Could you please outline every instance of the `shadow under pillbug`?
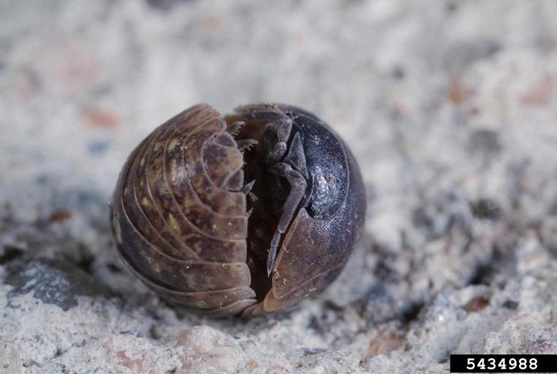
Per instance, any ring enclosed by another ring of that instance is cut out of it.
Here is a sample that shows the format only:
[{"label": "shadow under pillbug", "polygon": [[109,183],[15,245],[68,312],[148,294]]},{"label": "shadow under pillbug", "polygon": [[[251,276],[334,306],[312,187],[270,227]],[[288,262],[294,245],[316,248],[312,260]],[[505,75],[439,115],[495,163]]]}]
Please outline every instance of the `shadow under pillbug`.
[{"label": "shadow under pillbug", "polygon": [[309,112],[283,104],[255,104],[238,108],[236,113],[223,117],[207,104],[198,104],[184,111],[156,129],[136,147],[127,160],[120,175],[110,207],[113,236],[120,255],[133,272],[149,287],[171,302],[214,316],[236,315],[253,316],[289,308],[305,297],[319,293],[338,276],[362,231],[366,207],[365,193],[357,163],[346,145],[325,123]]}]

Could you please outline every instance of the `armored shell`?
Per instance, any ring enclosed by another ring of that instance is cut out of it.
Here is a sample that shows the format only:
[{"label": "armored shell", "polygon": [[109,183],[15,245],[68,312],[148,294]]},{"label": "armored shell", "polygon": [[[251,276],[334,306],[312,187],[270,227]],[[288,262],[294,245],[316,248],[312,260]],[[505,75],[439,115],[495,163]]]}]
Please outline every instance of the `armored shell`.
[{"label": "armored shell", "polygon": [[282,310],[311,295],[319,293],[338,276],[362,231],[366,206],[365,193],[356,161],[344,143],[327,125],[312,114],[295,107],[277,104],[258,104],[241,107],[232,115],[224,117],[208,105],[200,104],[187,109],[156,129],[131,153],[122,170],[111,203],[110,210],[114,241],[123,260],[145,284],[171,302],[214,316],[241,314],[251,316]]}]

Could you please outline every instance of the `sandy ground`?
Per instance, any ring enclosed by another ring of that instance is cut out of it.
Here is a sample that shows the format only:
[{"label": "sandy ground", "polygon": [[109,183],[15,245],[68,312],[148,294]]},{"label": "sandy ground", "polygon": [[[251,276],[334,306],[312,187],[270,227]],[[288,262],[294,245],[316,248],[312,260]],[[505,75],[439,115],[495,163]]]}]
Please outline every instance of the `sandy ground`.
[{"label": "sandy ground", "polygon": [[[6,373],[381,373],[448,372],[450,353],[557,353],[556,314],[557,188],[557,1],[404,1],[328,0],[265,2],[255,1],[103,0],[0,2],[0,370]],[[148,290],[121,264],[110,238],[107,207],[121,166],[132,148],[159,124],[197,102],[207,102],[226,114],[239,104],[272,100],[296,105],[320,115],[348,142],[359,162],[367,189],[368,211],[364,235],[341,277],[320,297],[305,301],[291,313],[247,321],[235,319],[214,320],[174,309]]]}]

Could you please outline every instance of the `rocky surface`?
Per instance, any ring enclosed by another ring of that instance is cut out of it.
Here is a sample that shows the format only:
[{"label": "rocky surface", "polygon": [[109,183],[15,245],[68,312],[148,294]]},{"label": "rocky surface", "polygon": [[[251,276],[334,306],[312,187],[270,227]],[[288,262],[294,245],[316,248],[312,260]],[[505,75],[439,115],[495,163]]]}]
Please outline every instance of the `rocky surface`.
[{"label": "rocky surface", "polygon": [[[557,46],[556,1],[465,2],[455,1],[341,1],[325,0],[266,2],[253,1],[105,0],[91,1],[33,0],[24,2],[0,1],[0,371],[7,373],[268,373],[447,372],[450,353],[557,353],[556,307],[557,256]],[[321,296],[288,313],[247,321],[234,319],[214,320],[177,310],[148,291],[121,263],[110,240],[107,205],[120,168],[131,149],[157,125],[196,102],[207,102],[226,113],[238,105],[258,101],[286,102],[308,109],[325,119],[349,142],[360,164],[368,192],[368,214],[365,234],[341,277]]]}]

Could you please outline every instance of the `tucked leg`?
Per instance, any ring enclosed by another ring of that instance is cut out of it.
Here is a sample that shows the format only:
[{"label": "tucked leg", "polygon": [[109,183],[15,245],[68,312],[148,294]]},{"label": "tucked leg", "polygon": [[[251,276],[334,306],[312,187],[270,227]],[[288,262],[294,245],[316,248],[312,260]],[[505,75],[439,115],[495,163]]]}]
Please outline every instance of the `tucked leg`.
[{"label": "tucked leg", "polygon": [[291,187],[290,192],[283,206],[282,213],[279,220],[277,228],[271,241],[267,261],[267,272],[270,276],[276,258],[279,244],[282,234],[284,234],[292,221],[305,195],[307,184],[306,180],[300,172],[293,169],[289,164],[283,163],[277,163],[272,167],[272,171],[276,173],[278,176],[286,178]]},{"label": "tucked leg", "polygon": [[286,153],[288,147],[287,145],[292,127],[292,122],[290,118],[285,117],[268,124],[263,137],[263,144],[265,155],[266,153],[265,161],[267,165],[273,165],[281,161]]},{"label": "tucked leg", "polygon": [[288,154],[284,157],[283,162],[288,164],[292,166],[292,168],[298,171],[308,180],[309,178],[309,174],[307,168],[306,160],[304,151],[299,131],[293,137],[292,141],[288,150]]}]

